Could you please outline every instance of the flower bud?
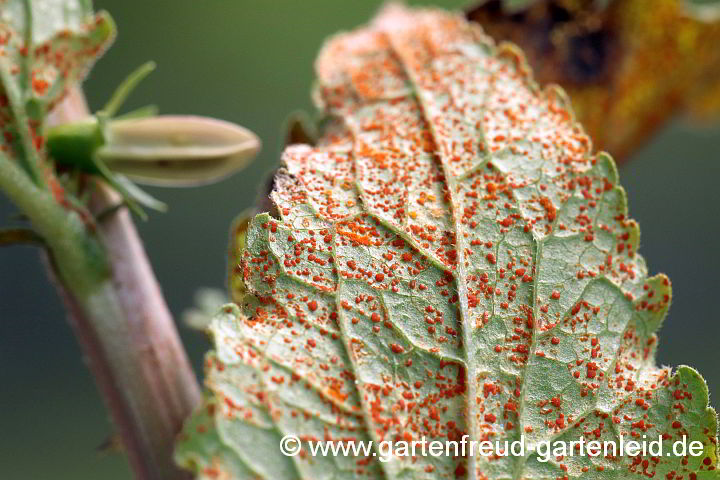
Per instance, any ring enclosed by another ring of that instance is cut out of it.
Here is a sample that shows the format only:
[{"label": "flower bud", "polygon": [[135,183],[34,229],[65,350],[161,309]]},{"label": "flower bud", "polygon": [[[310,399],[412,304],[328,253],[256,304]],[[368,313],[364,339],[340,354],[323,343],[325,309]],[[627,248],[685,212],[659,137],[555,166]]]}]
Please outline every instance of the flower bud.
[{"label": "flower bud", "polygon": [[238,125],[216,119],[194,116],[161,115],[147,118],[115,120],[109,121],[105,130],[105,144],[97,150],[97,155],[112,171],[122,174],[140,183],[163,186],[194,186],[215,182],[246,167],[260,150],[260,141],[254,133]]}]

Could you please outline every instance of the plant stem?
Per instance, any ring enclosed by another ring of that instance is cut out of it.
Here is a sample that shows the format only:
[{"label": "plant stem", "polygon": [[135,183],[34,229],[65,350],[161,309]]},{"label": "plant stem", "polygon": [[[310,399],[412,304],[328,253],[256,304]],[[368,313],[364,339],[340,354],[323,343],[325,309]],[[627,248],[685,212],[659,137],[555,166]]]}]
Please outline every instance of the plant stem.
[{"label": "plant stem", "polygon": [[[186,418],[200,401],[200,389],[138,235],[126,209],[121,209],[99,224],[97,234],[109,265],[108,274],[91,285],[75,279],[84,277],[64,275],[63,261],[51,246],[52,258],[58,272],[56,285],[70,313],[70,320],[96,382],[110,411],[137,479],[142,480],[162,480],[188,478],[173,463],[172,455],[175,437]],[[82,92],[75,90],[51,114],[49,121],[56,124],[77,120],[88,114]],[[99,181],[90,209],[99,212],[121,201],[118,196]]]}]

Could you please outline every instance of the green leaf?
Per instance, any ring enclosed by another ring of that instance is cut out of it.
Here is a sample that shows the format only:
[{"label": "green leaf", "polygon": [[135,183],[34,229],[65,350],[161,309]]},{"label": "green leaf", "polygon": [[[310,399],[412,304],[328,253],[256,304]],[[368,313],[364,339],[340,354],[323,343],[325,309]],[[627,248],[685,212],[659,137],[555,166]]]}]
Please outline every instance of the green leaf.
[{"label": "green leaf", "polygon": [[[717,478],[716,414],[708,405],[708,389],[699,374],[687,366],[672,371],[655,365],[656,335],[671,302],[671,284],[665,275],[650,276],[638,249],[639,226],[627,216],[626,198],[610,156],[592,153],[591,142],[574,121],[567,98],[559,89],[539,90],[515,47],[493,45],[481,31],[456,15],[434,10],[412,10],[390,5],[369,27],[334,37],[324,47],[316,64],[319,85],[315,97],[322,113],[336,120],[327,124],[317,146],[295,145],[286,148],[272,197],[282,218],[261,214],[253,219],[242,243],[246,246],[233,272],[245,281],[234,306],[226,306],[210,325],[216,349],[206,358],[207,403],[186,427],[176,453],[179,462],[202,478],[323,479],[429,479],[452,478],[484,479],[629,478]],[[390,456],[382,463],[383,451],[357,456],[310,456],[309,441],[459,440],[465,435],[476,441],[515,441],[524,436],[527,452],[522,456]],[[617,441],[621,435],[627,440],[665,437],[663,456],[554,456],[544,463],[538,451],[543,441]],[[702,456],[684,458],[664,455],[681,436],[703,443]],[[281,455],[278,441],[287,434],[302,439],[303,451],[293,458]]]}]

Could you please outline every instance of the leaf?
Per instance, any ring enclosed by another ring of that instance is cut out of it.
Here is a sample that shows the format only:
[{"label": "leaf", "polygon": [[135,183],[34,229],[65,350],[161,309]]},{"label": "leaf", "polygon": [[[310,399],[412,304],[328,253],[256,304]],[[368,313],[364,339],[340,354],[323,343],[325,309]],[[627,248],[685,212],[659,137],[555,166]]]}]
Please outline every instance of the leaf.
[{"label": "leaf", "polygon": [[[644,259],[638,254],[639,228],[627,215],[626,198],[610,156],[592,153],[589,139],[574,121],[566,97],[559,89],[538,89],[516,47],[494,45],[478,28],[452,13],[389,6],[366,28],[336,36],[325,45],[317,61],[319,109],[336,120],[327,124],[316,147],[293,145],[286,149],[272,196],[282,218],[257,215],[238,244],[246,245],[235,272],[245,280],[234,305],[225,306],[210,325],[216,349],[206,359],[206,404],[188,424],[176,449],[177,460],[202,478],[321,479],[355,478],[396,479],[480,478],[484,479],[629,478],[635,474],[658,478],[717,478],[716,415],[708,405],[708,390],[699,374],[687,366],[673,371],[655,366],[656,334],[672,298],[669,280],[663,275],[648,277]],[[524,435],[528,454],[519,457],[385,456],[378,450],[355,456],[310,456],[308,441],[381,441],[460,440],[466,433],[472,440],[513,441]],[[537,452],[540,442],[559,439],[608,441],[662,435],[670,442],[684,435],[705,445],[701,457],[554,457],[544,464]],[[277,445],[285,434],[301,438],[304,451],[296,457],[282,456]]]},{"label": "leaf", "polygon": [[[4,49],[13,53],[10,66],[11,72],[28,62],[30,78],[17,77],[19,82],[29,82],[33,96],[44,103],[53,104],[57,102],[69,85],[81,81],[96,58],[100,56],[114,38],[115,28],[111,18],[105,13],[94,14],[89,0],[5,0],[2,9],[2,32],[4,39]],[[27,45],[26,14],[25,3],[29,5],[32,22],[30,39],[31,43]]]},{"label": "leaf", "polygon": [[5,151],[18,160],[35,181],[39,183],[41,159],[37,152],[43,149],[42,124],[46,115],[64,96],[68,89],[82,80],[92,64],[103,53],[114,37],[114,24],[108,15],[104,13],[93,15],[89,0],[4,0],[0,5],[0,37],[2,41],[0,60],[0,116],[14,120],[2,124],[0,143]]},{"label": "leaf", "polygon": [[3,0],[4,15],[3,20],[17,32],[24,32],[26,21],[25,15],[27,5],[30,5],[32,21],[32,44],[39,44],[48,40],[60,32],[68,29],[78,31],[82,29],[87,18],[93,15],[91,2],[84,0],[33,0],[29,2],[22,0]]},{"label": "leaf", "polygon": [[717,119],[720,112],[720,27],[718,3],[683,0],[659,0],[649,3],[644,0],[610,0],[603,6],[593,0],[574,1],[542,0],[527,3],[524,9],[502,10],[499,0],[481,1],[467,13],[469,19],[479,23],[494,39],[517,43],[525,52],[539,84],[557,83],[563,87],[571,99],[579,120],[584,125],[598,149],[609,151],[618,161],[623,162],[674,116],[686,112],[701,120]]}]

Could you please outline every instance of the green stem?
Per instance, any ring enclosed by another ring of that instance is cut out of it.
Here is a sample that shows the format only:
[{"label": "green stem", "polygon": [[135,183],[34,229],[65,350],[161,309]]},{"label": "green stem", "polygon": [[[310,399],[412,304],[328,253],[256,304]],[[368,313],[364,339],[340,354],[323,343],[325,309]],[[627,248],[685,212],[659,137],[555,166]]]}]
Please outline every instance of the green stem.
[{"label": "green stem", "polygon": [[57,262],[58,271],[64,282],[71,284],[78,295],[84,296],[89,295],[98,283],[110,277],[110,269],[98,240],[88,235],[85,224],[77,214],[61,207],[47,190],[40,189],[16,163],[0,151],[0,188],[31,222],[35,230],[47,243]]}]

